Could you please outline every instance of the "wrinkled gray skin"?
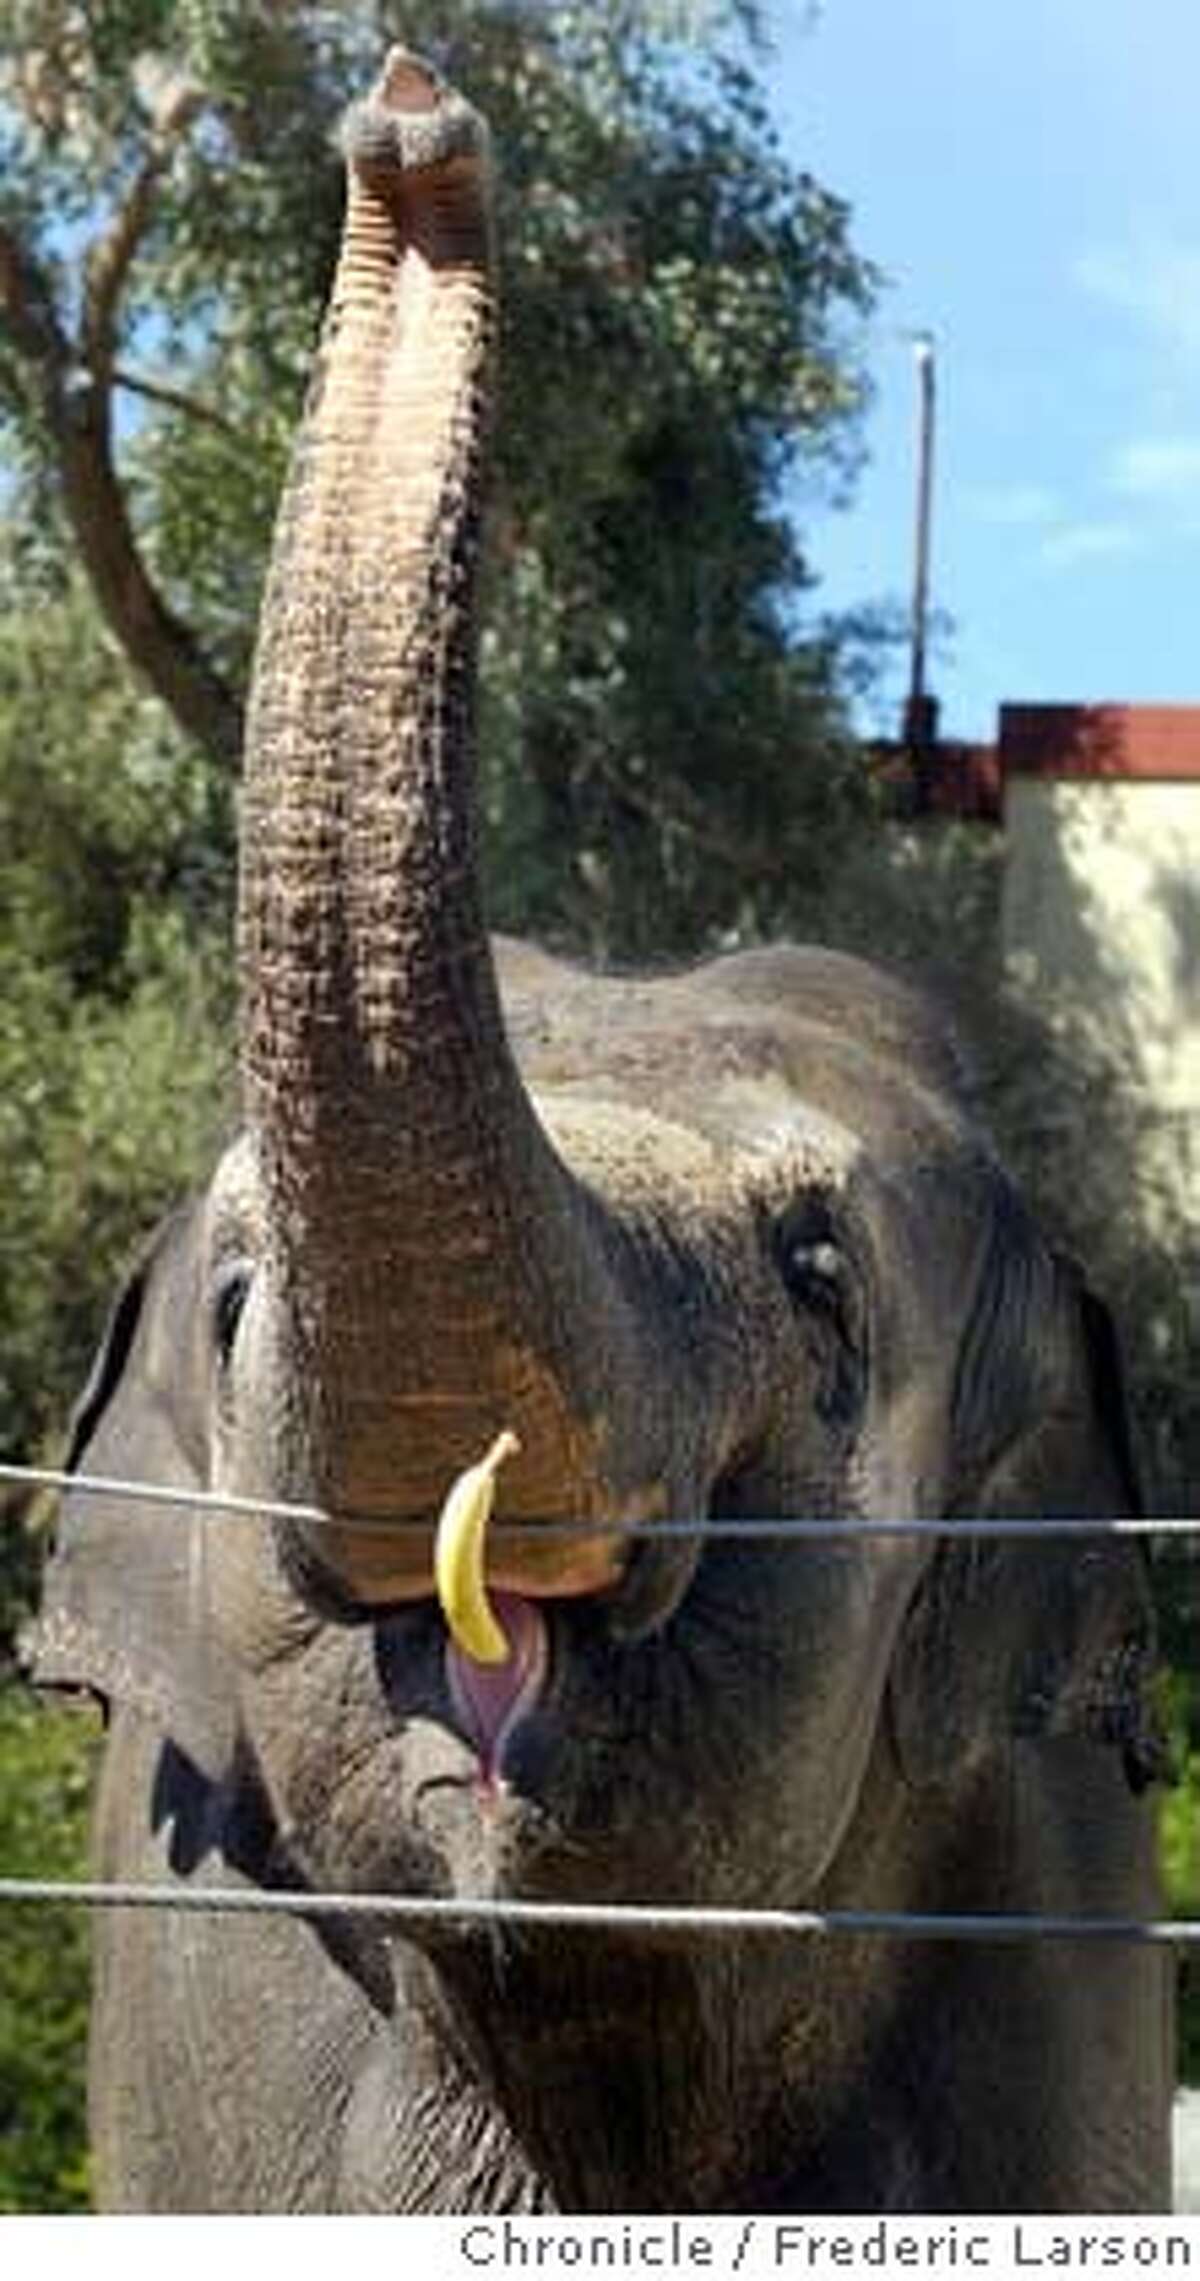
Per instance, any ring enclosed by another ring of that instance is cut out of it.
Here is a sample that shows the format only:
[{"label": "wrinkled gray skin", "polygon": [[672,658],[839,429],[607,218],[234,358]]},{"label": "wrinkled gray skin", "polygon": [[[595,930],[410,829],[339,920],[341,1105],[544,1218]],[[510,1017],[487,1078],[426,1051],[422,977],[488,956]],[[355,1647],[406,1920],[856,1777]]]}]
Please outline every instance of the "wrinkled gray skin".
[{"label": "wrinkled gray skin", "polygon": [[[240,922],[246,1132],[201,1197],[165,1225],[117,1307],[75,1430],[78,1468],[304,1501],[336,1525],[260,1524],[68,1498],[47,1583],[37,1667],[43,1682],[91,1687],[111,1714],[95,1837],[101,1875],[188,1884],[867,1909],[1152,1912],[1152,1726],[1142,1698],[1150,1631],[1141,1561],[1127,1543],[631,1541],[620,1524],[649,1516],[1121,1515],[1136,1509],[1111,1330],[1073,1271],[1044,1246],[968,1113],[947,1031],[929,1005],[871,968],[812,949],[759,951],[649,982],[592,978],[483,932],[476,875],[471,761],[475,560],[493,309],[485,137],[473,113],[400,53],[346,129],[350,191],[344,251],[265,603],[249,735]],[[1167,2198],[1168,1974],[1146,1950],[432,1928],[113,1913],[99,1923],[90,2091],[98,2180],[107,2208],[164,2210],[1141,2210]],[[507,1627],[547,1668],[473,1732],[431,1578],[431,1524],[451,1479],[509,1425],[522,1453],[503,1473],[488,1569]]]}]

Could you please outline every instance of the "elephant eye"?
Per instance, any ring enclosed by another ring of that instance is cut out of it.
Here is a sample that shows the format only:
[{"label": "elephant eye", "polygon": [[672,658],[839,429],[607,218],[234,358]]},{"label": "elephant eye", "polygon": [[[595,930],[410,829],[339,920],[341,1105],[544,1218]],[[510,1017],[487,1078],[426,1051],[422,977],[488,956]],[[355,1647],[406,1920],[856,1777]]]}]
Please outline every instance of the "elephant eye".
[{"label": "elephant eye", "polygon": [[796,1243],[789,1246],[783,1258],[783,1273],[791,1296],[796,1303],[833,1317],[840,1313],[845,1292],[846,1264],[837,1246],[827,1240],[810,1243]]},{"label": "elephant eye", "polygon": [[212,1319],[214,1342],[220,1367],[225,1371],[231,1362],[239,1325],[250,1287],[251,1271],[246,1262],[235,1260],[226,1263],[218,1270],[214,1283],[212,1301]]},{"label": "elephant eye", "polygon": [[832,1315],[841,1308],[852,1278],[852,1269],[828,1204],[820,1197],[807,1197],[782,1218],[776,1230],[776,1249],[781,1274],[794,1303]]},{"label": "elephant eye", "polygon": [[811,1328],[810,1344],[819,1372],[816,1406],[819,1414],[829,1424],[850,1424],[860,1407],[865,1369],[863,1296],[859,1273],[824,1201],[810,1198],[780,1223],[775,1240],[779,1269],[794,1310]]}]

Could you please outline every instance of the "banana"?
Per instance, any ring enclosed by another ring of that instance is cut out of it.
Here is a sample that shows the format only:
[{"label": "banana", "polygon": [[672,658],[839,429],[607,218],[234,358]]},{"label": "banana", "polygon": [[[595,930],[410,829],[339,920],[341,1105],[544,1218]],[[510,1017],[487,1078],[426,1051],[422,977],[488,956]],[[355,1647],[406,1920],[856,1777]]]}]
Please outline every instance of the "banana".
[{"label": "banana", "polygon": [[437,1524],[434,1557],[436,1591],[452,1638],[463,1653],[478,1664],[499,1665],[510,1660],[510,1644],[489,1603],[484,1578],[484,1539],[493,1504],[496,1478],[501,1465],[520,1448],[512,1430],[501,1431],[483,1458],[458,1476],[447,1495]]}]

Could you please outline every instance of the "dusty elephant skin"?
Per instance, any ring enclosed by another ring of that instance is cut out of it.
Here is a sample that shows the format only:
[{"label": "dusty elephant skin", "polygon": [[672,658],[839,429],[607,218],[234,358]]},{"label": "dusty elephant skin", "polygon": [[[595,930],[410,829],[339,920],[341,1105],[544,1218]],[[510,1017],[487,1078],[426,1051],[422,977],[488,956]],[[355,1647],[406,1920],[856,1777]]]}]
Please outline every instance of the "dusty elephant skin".
[{"label": "dusty elephant skin", "polygon": [[[240,922],[246,1135],[155,1240],[118,1305],[75,1425],[76,1468],[303,1502],[335,1525],[266,1525],[68,1498],[45,1591],[38,1676],[101,1695],[111,1717],[95,1837],[99,1874],[188,1884],[744,1905],[1153,1913],[1151,1633],[1141,1561],[1126,1541],[634,1539],[622,1525],[657,1516],[1066,1516],[1136,1511],[1113,1340],[1100,1306],[1033,1228],[966,1108],[951,1040],[931,1007],[869,967],[812,949],[757,951],[655,981],[595,979],[483,931],[471,772],[475,565],[494,320],[486,136],[471,110],[401,52],[345,130],[350,189],[343,256],[276,544],[250,709]],[[1152,1952],[516,1929],[394,1932],[345,1920],[256,1920],[112,1914],[98,1925],[90,2105],[100,2193],[109,2208],[163,2210],[1141,2210],[1167,2197],[1169,1974]],[[468,1624],[499,1623],[509,1659],[494,1665],[451,1643],[433,1587],[433,1523],[451,1482],[511,1430],[482,1559],[467,1575]]]}]

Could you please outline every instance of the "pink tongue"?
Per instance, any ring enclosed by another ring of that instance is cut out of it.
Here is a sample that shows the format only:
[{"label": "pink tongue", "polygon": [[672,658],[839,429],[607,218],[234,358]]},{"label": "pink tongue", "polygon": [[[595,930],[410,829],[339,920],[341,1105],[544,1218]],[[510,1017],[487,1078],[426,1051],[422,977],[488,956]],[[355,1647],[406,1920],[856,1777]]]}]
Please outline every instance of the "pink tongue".
[{"label": "pink tongue", "polygon": [[509,1642],[510,1659],[502,1665],[485,1665],[464,1654],[451,1639],[446,1644],[446,1669],[451,1696],[457,1713],[478,1750],[483,1769],[489,1777],[501,1770],[503,1750],[520,1719],[534,1707],[542,1690],[548,1663],[548,1641],[545,1620],[534,1602],[517,1595],[496,1590],[488,1597]]}]

